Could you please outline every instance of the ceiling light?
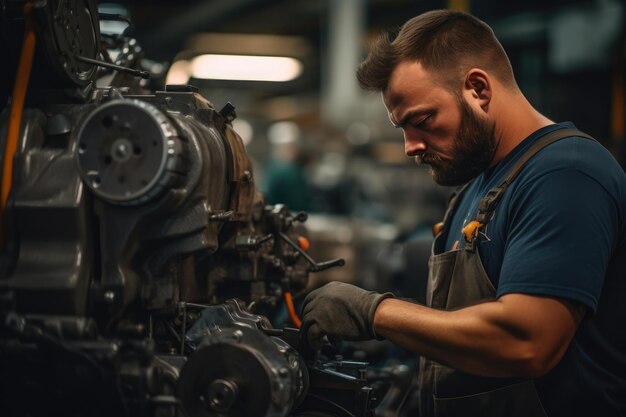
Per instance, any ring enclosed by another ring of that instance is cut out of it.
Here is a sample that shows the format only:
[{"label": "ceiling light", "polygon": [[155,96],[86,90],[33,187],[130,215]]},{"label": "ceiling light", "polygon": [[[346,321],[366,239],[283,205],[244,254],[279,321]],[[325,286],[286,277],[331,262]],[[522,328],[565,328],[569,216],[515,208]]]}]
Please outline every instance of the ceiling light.
[{"label": "ceiling light", "polygon": [[170,68],[166,77],[166,85],[187,84],[189,80],[190,76],[190,66],[189,61],[185,60],[180,60],[173,63]]},{"label": "ceiling light", "polygon": [[191,62],[190,69],[191,76],[195,78],[206,79],[232,80],[247,81],[260,81],[283,82],[290,81],[296,78],[302,73],[303,67],[301,62],[296,59],[287,57],[267,56],[229,55],[206,54],[195,57]]}]

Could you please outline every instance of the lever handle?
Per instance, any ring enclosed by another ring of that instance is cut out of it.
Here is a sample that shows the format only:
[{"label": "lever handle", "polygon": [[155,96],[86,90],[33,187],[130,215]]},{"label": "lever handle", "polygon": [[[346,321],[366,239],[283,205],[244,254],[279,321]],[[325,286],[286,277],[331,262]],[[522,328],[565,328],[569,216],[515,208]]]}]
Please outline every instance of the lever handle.
[{"label": "lever handle", "polygon": [[341,266],[345,265],[345,260],[341,258],[331,260],[318,263],[314,260],[297,244],[290,239],[287,235],[282,232],[279,232],[279,236],[287,243],[304,257],[311,266],[309,271],[314,272],[318,272],[336,266]]}]

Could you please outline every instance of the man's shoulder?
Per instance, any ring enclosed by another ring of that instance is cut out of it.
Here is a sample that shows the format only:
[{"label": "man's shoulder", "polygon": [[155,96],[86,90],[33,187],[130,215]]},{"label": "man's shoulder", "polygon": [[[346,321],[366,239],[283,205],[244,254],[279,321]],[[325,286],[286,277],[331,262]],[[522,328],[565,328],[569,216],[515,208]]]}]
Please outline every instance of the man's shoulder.
[{"label": "man's shoulder", "polygon": [[[524,170],[520,174],[519,186],[537,181],[544,176],[563,171],[584,175],[597,182],[599,186],[607,187],[611,193],[626,194],[626,173],[608,150],[597,141],[578,136],[572,136],[556,142],[541,150],[535,157],[531,158]],[[573,181],[579,175],[572,175]]]}]

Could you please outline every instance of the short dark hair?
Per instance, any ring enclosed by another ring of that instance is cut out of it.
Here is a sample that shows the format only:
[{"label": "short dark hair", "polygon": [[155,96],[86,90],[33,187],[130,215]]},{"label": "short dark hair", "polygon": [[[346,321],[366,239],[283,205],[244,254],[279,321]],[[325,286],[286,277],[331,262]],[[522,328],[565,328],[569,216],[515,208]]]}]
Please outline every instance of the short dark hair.
[{"label": "short dark hair", "polygon": [[371,46],[368,56],[360,65],[357,71],[357,79],[363,89],[385,91],[392,72],[399,63],[406,61],[419,61],[426,70],[434,71],[442,75],[444,85],[455,91],[461,88],[462,78],[466,71],[473,67],[481,68],[492,74],[502,83],[507,86],[516,86],[510,62],[502,46],[489,26],[474,16],[459,11],[445,10],[435,10],[416,16],[405,23],[395,38],[389,33],[382,34]]}]

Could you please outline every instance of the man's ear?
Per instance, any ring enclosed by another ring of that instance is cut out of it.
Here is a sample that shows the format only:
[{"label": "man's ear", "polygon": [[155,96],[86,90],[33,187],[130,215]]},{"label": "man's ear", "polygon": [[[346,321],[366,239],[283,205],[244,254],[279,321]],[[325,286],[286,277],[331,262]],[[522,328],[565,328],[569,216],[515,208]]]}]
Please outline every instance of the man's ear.
[{"label": "man's ear", "polygon": [[476,102],[483,110],[487,111],[493,93],[492,86],[489,76],[485,71],[477,68],[472,68],[466,73],[464,87],[465,92],[467,95],[466,99]]}]

